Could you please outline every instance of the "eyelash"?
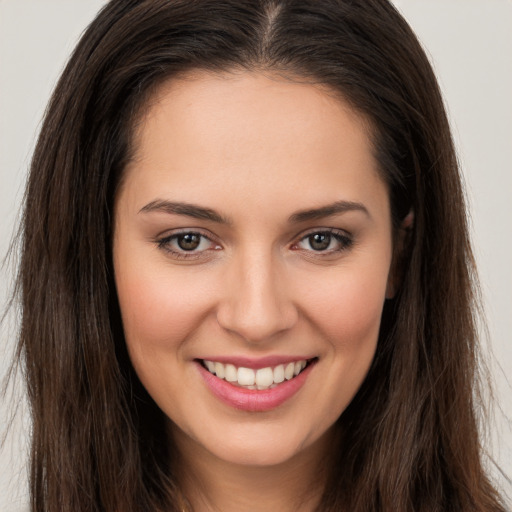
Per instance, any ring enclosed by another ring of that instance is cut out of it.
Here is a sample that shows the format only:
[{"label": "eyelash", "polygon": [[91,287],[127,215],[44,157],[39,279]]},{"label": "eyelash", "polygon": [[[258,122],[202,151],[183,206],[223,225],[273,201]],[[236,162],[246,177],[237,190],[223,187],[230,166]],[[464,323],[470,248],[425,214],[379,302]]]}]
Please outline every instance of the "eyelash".
[{"label": "eyelash", "polygon": [[[158,248],[170,253],[175,259],[185,260],[186,259],[197,259],[201,257],[205,251],[214,250],[220,250],[220,245],[215,242],[211,237],[199,231],[191,230],[185,230],[156,240]],[[173,241],[177,242],[180,237],[184,237],[188,235],[192,235],[201,237],[199,244],[206,240],[217,247],[196,252],[195,250],[187,251],[184,249],[177,250],[170,247]]]},{"label": "eyelash", "polygon": [[[211,237],[199,231],[191,230],[185,230],[156,240],[158,248],[163,250],[171,254],[173,258],[181,260],[191,260],[203,257],[204,253],[211,250],[220,250],[221,246],[214,241]],[[292,244],[291,249],[297,251],[302,251],[313,254],[317,257],[326,257],[334,254],[338,254],[351,248],[354,242],[353,238],[347,232],[331,228],[325,229],[318,229],[310,231],[300,237],[300,239]],[[198,236],[201,237],[200,244],[205,240],[217,247],[209,248],[196,252],[194,248],[189,251],[182,249],[178,250],[171,248],[171,244],[178,241],[179,237],[184,237],[188,235]],[[327,235],[329,238],[329,245],[331,245],[333,239],[338,243],[339,247],[335,249],[323,250],[308,249],[300,248],[298,245],[314,236],[315,235]]]},{"label": "eyelash", "polygon": [[[317,229],[310,231],[301,237],[299,241],[293,244],[292,248],[295,250],[302,250],[313,253],[316,256],[322,257],[329,256],[340,253],[351,248],[354,241],[351,235],[344,231],[332,228],[328,228],[326,229]],[[303,249],[296,247],[302,242],[312,238],[315,235],[327,235],[329,238],[329,245],[332,243],[333,239],[338,243],[339,247],[335,249],[325,250]]]}]

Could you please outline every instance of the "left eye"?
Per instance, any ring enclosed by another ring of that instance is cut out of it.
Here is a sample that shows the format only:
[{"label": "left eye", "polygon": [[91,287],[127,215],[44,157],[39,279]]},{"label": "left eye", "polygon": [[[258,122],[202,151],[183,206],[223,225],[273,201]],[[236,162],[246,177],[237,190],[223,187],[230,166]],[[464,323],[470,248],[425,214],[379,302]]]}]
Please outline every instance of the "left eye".
[{"label": "left eye", "polygon": [[336,252],[348,248],[351,244],[351,239],[347,236],[340,233],[329,231],[320,231],[311,233],[301,239],[297,245],[300,249],[309,250],[316,252]]}]

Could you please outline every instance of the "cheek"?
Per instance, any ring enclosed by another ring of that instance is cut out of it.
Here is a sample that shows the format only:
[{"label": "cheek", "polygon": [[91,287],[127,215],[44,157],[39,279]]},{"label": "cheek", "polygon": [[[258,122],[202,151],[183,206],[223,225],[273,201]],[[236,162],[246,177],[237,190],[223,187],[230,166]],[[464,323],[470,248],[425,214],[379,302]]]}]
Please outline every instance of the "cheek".
[{"label": "cheek", "polygon": [[204,285],[204,279],[197,275],[189,275],[186,279],[180,273],[172,272],[166,265],[149,263],[147,258],[143,261],[133,258],[128,261],[116,261],[116,284],[127,348],[133,366],[141,382],[152,397],[167,414],[175,414],[172,397],[180,396],[182,384],[189,376],[181,363],[187,352],[190,340],[193,340],[211,301]]},{"label": "cheek", "polygon": [[191,333],[199,324],[201,319],[209,310],[210,297],[204,280],[199,276],[190,275],[185,278],[181,274],[174,275],[170,272],[163,271],[161,266],[154,269],[149,264],[142,267],[134,268],[120,265],[116,274],[117,289],[122,315],[126,339],[129,346],[135,343],[151,346],[171,347],[175,350],[177,344]]},{"label": "cheek", "polygon": [[359,350],[361,344],[369,343],[374,345],[378,336],[387,283],[387,267],[373,271],[367,267],[361,270],[347,269],[341,269],[336,275],[322,281],[308,288],[303,296],[305,306],[314,324],[324,332],[325,337],[339,348]]},{"label": "cheek", "polygon": [[326,363],[322,375],[325,393],[322,400],[315,399],[316,414],[323,419],[325,425],[329,425],[336,421],[353,399],[366,377],[374,357],[378,339],[383,306],[385,298],[386,280],[382,277],[387,273],[376,275],[354,272],[328,283],[324,283],[322,293],[310,291],[308,296],[310,321],[326,342],[323,355]]}]

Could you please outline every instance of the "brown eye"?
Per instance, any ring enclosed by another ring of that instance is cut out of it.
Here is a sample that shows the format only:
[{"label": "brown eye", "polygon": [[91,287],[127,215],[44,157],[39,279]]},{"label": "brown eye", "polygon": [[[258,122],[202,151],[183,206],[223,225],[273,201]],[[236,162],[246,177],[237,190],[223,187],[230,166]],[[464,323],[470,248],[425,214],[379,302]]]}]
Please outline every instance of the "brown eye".
[{"label": "brown eye", "polygon": [[177,236],[176,241],[179,248],[185,251],[190,251],[194,250],[198,248],[201,242],[201,235],[194,233],[187,233],[182,235]]},{"label": "brown eye", "polygon": [[353,240],[350,235],[340,230],[333,230],[328,230],[311,232],[303,237],[296,246],[296,248],[316,253],[320,255],[332,255],[350,248],[353,242]]},{"label": "brown eye", "polygon": [[221,249],[220,245],[214,242],[206,235],[193,231],[184,231],[180,233],[172,234],[161,239],[157,240],[158,247],[163,250],[175,259],[196,258],[204,257],[209,253],[211,256],[211,251]]},{"label": "brown eye", "polygon": [[329,246],[331,242],[331,233],[314,233],[308,237],[308,241],[311,248],[316,251],[321,251],[326,250]]}]

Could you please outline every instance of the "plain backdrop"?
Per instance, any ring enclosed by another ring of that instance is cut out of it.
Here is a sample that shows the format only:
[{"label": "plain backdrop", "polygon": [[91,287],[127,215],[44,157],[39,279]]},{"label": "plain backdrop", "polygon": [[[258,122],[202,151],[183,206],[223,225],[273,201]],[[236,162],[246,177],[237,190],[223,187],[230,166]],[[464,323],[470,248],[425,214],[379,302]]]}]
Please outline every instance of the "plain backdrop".
[{"label": "plain backdrop", "polygon": [[[481,278],[490,335],[490,346],[486,345],[495,384],[498,405],[492,425],[491,449],[504,474],[492,469],[501,489],[512,495],[511,486],[504,475],[512,476],[512,388],[508,377],[512,372],[512,165],[512,2],[508,0],[394,0],[418,35],[430,55],[444,93],[465,177],[471,210],[473,240]],[[6,254],[13,231],[17,227],[25,177],[35,139],[48,98],[66,59],[81,33],[103,4],[103,0],[0,0],[0,258]],[[26,474],[27,433],[31,426],[22,401],[0,457],[0,512],[19,512],[28,510]],[[0,330],[0,378],[5,374],[13,347],[16,315],[14,310]],[[0,272],[0,304],[5,305],[12,282],[14,267],[7,265]],[[0,402],[0,436],[5,434],[13,397]]]}]

